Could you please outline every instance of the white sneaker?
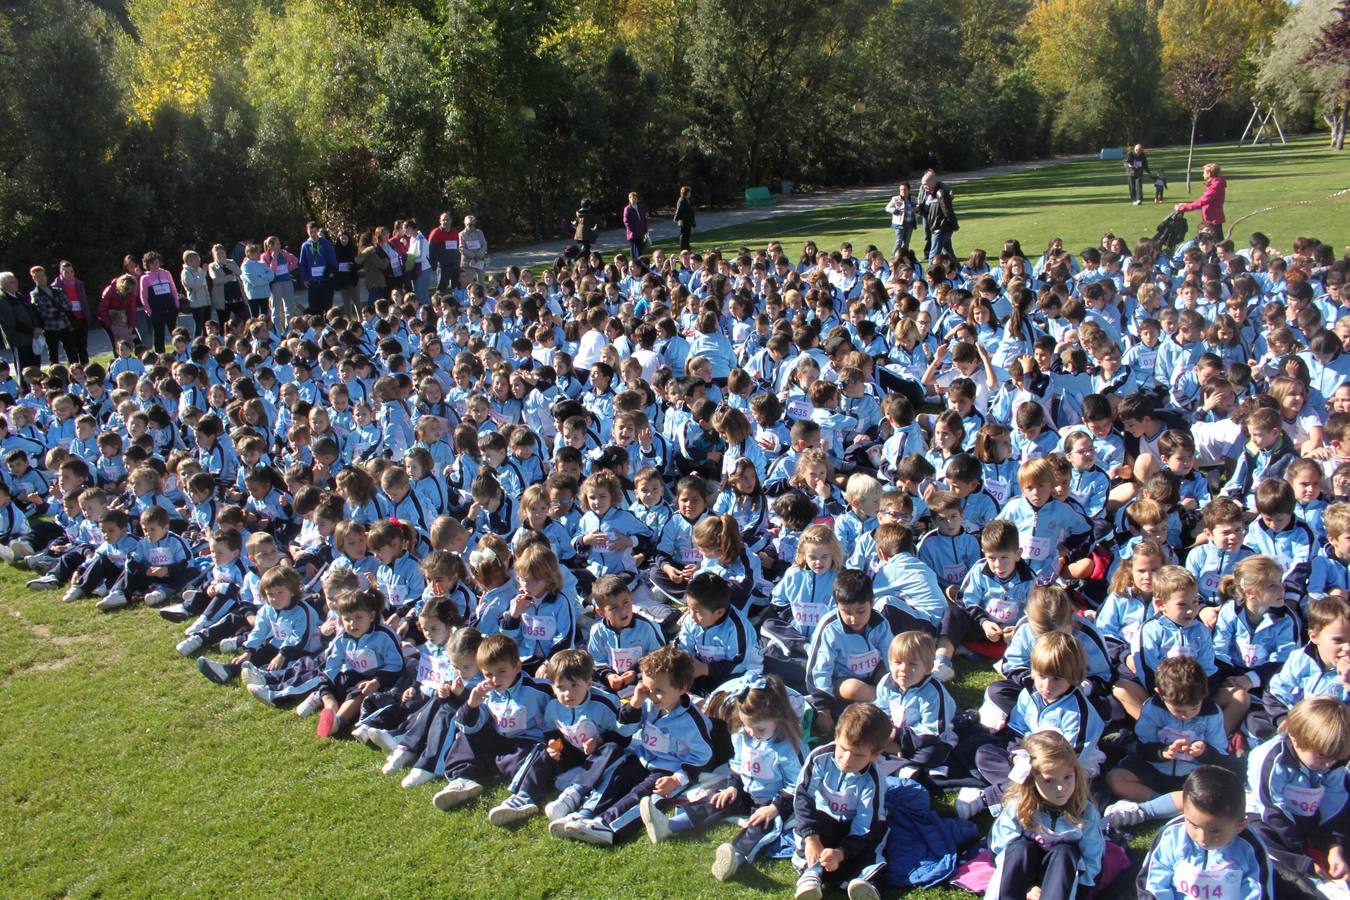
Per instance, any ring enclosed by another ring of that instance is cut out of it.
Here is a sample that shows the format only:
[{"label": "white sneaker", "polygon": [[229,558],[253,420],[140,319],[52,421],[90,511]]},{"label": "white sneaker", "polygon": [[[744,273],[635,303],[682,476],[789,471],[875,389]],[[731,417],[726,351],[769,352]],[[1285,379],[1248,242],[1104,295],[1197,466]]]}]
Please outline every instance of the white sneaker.
[{"label": "white sneaker", "polygon": [[851,900],[880,900],[879,890],[870,882],[861,878],[855,878],[848,883],[847,890],[847,897]]},{"label": "white sneaker", "polygon": [[1119,800],[1109,805],[1104,812],[1104,817],[1108,825],[1112,827],[1130,827],[1144,822],[1147,817],[1138,802],[1126,800]]},{"label": "white sneaker", "polygon": [[227,637],[220,642],[219,649],[221,653],[235,654],[239,652],[240,648],[240,639],[237,637]]},{"label": "white sneaker", "polygon": [[446,787],[437,793],[433,798],[433,805],[442,811],[446,811],[475,799],[483,793],[483,785],[468,779],[456,778],[450,780]]},{"label": "white sneaker", "polygon": [[246,685],[265,685],[265,678],[262,672],[249,661],[245,661],[241,666],[240,677],[242,682]]},{"label": "white sneaker", "polygon": [[964,787],[958,792],[955,804],[955,810],[958,817],[963,820],[969,820],[985,809],[986,806],[981,788],[971,787]]},{"label": "white sneaker", "polygon": [[14,560],[15,556],[14,550],[9,546],[4,544],[0,544],[0,561],[7,562],[11,562]]},{"label": "white sneaker", "polygon": [[126,606],[128,602],[126,595],[120,591],[112,591],[96,603],[96,608],[103,611],[107,611],[121,608]]},{"label": "white sneaker", "polygon": [[400,783],[403,788],[414,788],[430,782],[436,778],[435,773],[429,770],[418,768],[413,768],[402,780]]},{"label": "white sneaker", "polygon": [[955,674],[950,657],[938,656],[935,660],[934,668],[932,674],[934,678],[941,682],[947,682],[954,678]]},{"label": "white sneaker", "polygon": [[417,758],[417,754],[407,749],[395,749],[387,758],[381,770],[384,775],[392,775],[402,769],[409,767]]},{"label": "white sneaker", "polygon": [[84,593],[80,587],[76,585],[70,587],[63,596],[63,602],[74,602],[84,598]]},{"label": "white sneaker", "polygon": [[144,598],[145,604],[152,608],[157,608],[166,605],[170,599],[167,592],[160,590],[155,590],[146,594]]},{"label": "white sneaker", "polygon": [[573,812],[551,821],[548,830],[551,837],[562,839],[569,837],[568,831],[573,822],[581,818],[580,813]]},{"label": "white sneaker", "polygon": [[111,593],[111,589],[105,585],[100,585],[93,590],[93,595],[100,597],[106,597]]},{"label": "white sneaker", "polygon": [[302,718],[310,716],[318,712],[323,706],[322,700],[318,692],[314,692],[307,696],[295,709],[295,714]]},{"label": "white sneaker", "polygon": [[717,881],[724,882],[731,880],[735,875],[741,863],[741,857],[730,843],[722,843],[715,849],[715,859],[710,872]]},{"label": "white sneaker", "polygon": [[251,696],[268,705],[274,705],[272,693],[265,685],[258,683],[245,685],[246,689]]},{"label": "white sneaker", "polygon": [[177,644],[176,649],[182,656],[190,656],[194,654],[202,648],[204,641],[202,637],[198,635],[192,635]]},{"label": "white sneaker", "polygon": [[567,818],[566,836],[578,841],[599,846],[612,846],[614,841],[614,831],[598,819]]},{"label": "white sneaker", "polygon": [[650,841],[654,844],[661,843],[670,837],[671,831],[668,818],[657,806],[655,800],[648,795],[640,800],[640,816],[643,822]]},{"label": "white sneaker", "polygon": [[27,589],[38,591],[53,590],[57,589],[60,585],[56,577],[51,575],[46,575],[29,580],[26,584]]},{"label": "white sneaker", "polygon": [[34,555],[34,548],[29,542],[22,540],[12,542],[9,548],[13,558],[20,560],[26,560],[27,557]]},{"label": "white sneaker", "polygon": [[490,824],[500,827],[504,827],[527,819],[539,813],[539,806],[526,795],[521,793],[511,795],[503,802],[489,811],[488,820]]},{"label": "white sneaker", "polygon": [[398,748],[398,744],[397,737],[392,733],[383,729],[371,728],[367,728],[365,737],[368,742],[388,753],[394,753]]},{"label": "white sneaker", "polygon": [[545,806],[545,816],[552,822],[565,818],[575,812],[580,806],[584,798],[583,793],[573,784],[562,791],[556,799]]},{"label": "white sneaker", "polygon": [[823,893],[820,875],[814,870],[807,870],[798,877],[794,893],[794,900],[821,900]]},{"label": "white sneaker", "polygon": [[29,568],[35,571],[45,572],[56,564],[57,559],[44,553],[36,553],[26,556],[23,560],[24,564]]}]

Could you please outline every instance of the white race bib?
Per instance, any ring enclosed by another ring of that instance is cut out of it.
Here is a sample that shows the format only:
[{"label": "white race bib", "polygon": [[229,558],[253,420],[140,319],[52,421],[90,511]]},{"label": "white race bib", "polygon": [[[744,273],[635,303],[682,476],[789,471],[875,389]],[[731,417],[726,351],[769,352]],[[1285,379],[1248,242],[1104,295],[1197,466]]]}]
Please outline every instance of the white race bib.
[{"label": "white race bib", "polygon": [[1237,647],[1243,663],[1246,667],[1254,667],[1265,664],[1268,654],[1264,647],[1241,640],[1237,640]]},{"label": "white race bib", "polygon": [[289,273],[289,269],[287,264],[283,263],[277,265],[274,272],[278,275],[283,275]]},{"label": "white race bib", "polygon": [[944,580],[950,583],[956,583],[961,581],[965,574],[965,570],[963,566],[956,564],[954,565],[944,565],[942,568],[942,576]]},{"label": "white race bib", "polygon": [[775,755],[762,750],[745,747],[742,753],[740,763],[740,772],[745,777],[764,780],[775,772]]},{"label": "white race bib", "polygon": [[680,561],[686,565],[697,564],[701,562],[702,556],[697,549],[691,547],[682,549],[679,555]]},{"label": "white race bib", "polygon": [[362,673],[373,670],[378,662],[377,656],[374,650],[367,648],[352,650],[346,656],[346,662],[350,668]]},{"label": "white race bib", "polygon": [[169,295],[171,292],[171,285],[167,282],[159,281],[154,283],[152,287],[153,291],[156,295]]},{"label": "white race bib", "polygon": [[386,590],[389,602],[395,605],[401,604],[405,600],[407,592],[406,586],[402,584],[389,584]]},{"label": "white race bib", "polygon": [[1283,793],[1284,800],[1288,807],[1298,816],[1312,816],[1317,814],[1325,791],[1324,787],[1302,787],[1289,785],[1285,787]]},{"label": "white race bib", "polygon": [[444,248],[447,250],[458,250],[458,242],[454,240],[448,240],[444,242]]},{"label": "white race bib", "polygon": [[560,723],[558,727],[564,738],[576,748],[581,749],[586,742],[599,737],[598,727],[589,719],[584,719],[573,725],[565,725]]},{"label": "white race bib", "polygon": [[341,262],[337,265],[340,272],[347,272],[353,270],[353,263],[347,262]]},{"label": "white race bib", "polygon": [[158,567],[167,566],[172,564],[172,554],[168,547],[152,547],[149,551],[148,556],[149,564]]},{"label": "white race bib", "polygon": [[436,659],[425,653],[420,656],[416,675],[416,679],[419,684],[434,686],[440,686],[444,681],[444,675],[439,666]]},{"label": "white race bib", "polygon": [[889,711],[893,724],[897,727],[904,727],[911,724],[910,719],[916,717],[917,709],[911,707],[907,707],[902,699],[892,699],[889,705]]},{"label": "white race bib", "polygon": [[474,240],[466,240],[464,244],[465,248],[469,250],[478,250],[481,246],[481,242]]},{"label": "white race bib", "polygon": [[828,611],[826,603],[808,601],[799,603],[793,603],[791,609],[794,622],[801,630],[813,629]]},{"label": "white race bib", "polygon": [[820,791],[825,800],[831,815],[837,818],[845,818],[851,815],[857,808],[856,798],[847,792],[834,790],[822,784]]},{"label": "white race bib", "polygon": [[672,738],[666,732],[649,723],[644,725],[641,735],[642,746],[650,753],[657,754],[670,754],[673,743]]},{"label": "white race bib", "polygon": [[1170,648],[1167,654],[1168,658],[1181,657],[1194,657],[1196,653],[1195,649],[1189,645],[1178,643]]},{"label": "white race bib", "polygon": [[1219,574],[1211,571],[1203,574],[1199,581],[1199,585],[1200,593],[1207,596],[1212,596],[1217,594],[1219,588],[1220,578]]},{"label": "white race bib", "polygon": [[880,663],[880,655],[877,650],[870,648],[864,652],[850,654],[847,659],[847,667],[852,675],[858,677],[865,677],[870,675]]},{"label": "white race bib", "polygon": [[788,401],[787,408],[787,413],[789,417],[797,419],[809,419],[813,406],[808,399],[795,398]]},{"label": "white race bib", "polygon": [[524,614],[522,618],[522,636],[527,639],[549,644],[553,639],[557,630],[557,622],[555,617]]},{"label": "white race bib", "polygon": [[998,622],[1006,624],[1014,620],[1018,611],[1017,604],[1007,599],[989,598],[986,604],[986,609],[991,618]]},{"label": "white race bib", "polygon": [[640,657],[640,649],[635,647],[625,648],[609,647],[610,668],[619,673],[626,673],[635,667]]},{"label": "white race bib", "polygon": [[523,706],[508,700],[500,703],[488,703],[489,709],[493,717],[495,726],[499,734],[508,735],[523,730],[525,726],[525,710]]},{"label": "white race bib", "polygon": [[[1199,735],[1188,730],[1182,731],[1167,725],[1159,730],[1160,743],[1169,745],[1179,739],[1184,741],[1189,745],[1198,739]],[[1190,753],[1175,753],[1175,759],[1181,761],[1193,761],[1194,757]]]},{"label": "white race bib", "polygon": [[695,646],[695,650],[694,654],[696,658],[705,663],[715,662],[721,660],[725,657],[726,653],[725,649],[719,646],[713,645],[705,645],[701,644]]},{"label": "white race bib", "polygon": [[294,635],[289,624],[283,620],[276,620],[272,630],[274,639],[279,642],[284,643],[290,640]]},{"label": "white race bib", "polygon": [[69,438],[60,438],[58,441],[58,446],[64,450],[69,450],[69,449],[73,443],[73,439]]},{"label": "white race bib", "polygon": [[1048,538],[1032,536],[1023,539],[1023,552],[1027,559],[1037,563],[1051,558],[1056,554],[1055,542]]},{"label": "white race bib", "polygon": [[325,266],[313,266],[311,269],[311,278],[323,278],[325,271]]},{"label": "white race bib", "polygon": [[1008,498],[1010,485],[1008,480],[1002,479],[989,478],[985,480],[984,484],[986,489],[996,501],[997,503],[1002,504],[1006,502]]},{"label": "white race bib", "polygon": [[1230,868],[1218,869],[1202,869],[1190,864],[1178,866],[1174,872],[1174,886],[1180,895],[1198,900],[1235,900],[1239,897],[1240,874],[1238,870]]}]

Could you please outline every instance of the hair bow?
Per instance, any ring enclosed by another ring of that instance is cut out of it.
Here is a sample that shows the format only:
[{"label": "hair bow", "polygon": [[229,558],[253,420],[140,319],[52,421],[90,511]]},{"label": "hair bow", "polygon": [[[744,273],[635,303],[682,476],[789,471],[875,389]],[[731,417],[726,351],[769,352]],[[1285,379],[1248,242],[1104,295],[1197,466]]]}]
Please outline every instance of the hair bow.
[{"label": "hair bow", "polygon": [[1012,767],[1009,773],[1009,780],[1018,784],[1025,784],[1032,773],[1031,759],[1027,751],[1019,749],[1011,752]]},{"label": "hair bow", "polygon": [[387,520],[392,524],[396,525],[400,525],[406,524],[397,518],[392,516]]},{"label": "hair bow", "polygon": [[766,678],[762,673],[748,676],[742,683],[736,694],[736,700],[741,701],[745,700],[751,690],[762,690],[768,688],[768,683]]}]

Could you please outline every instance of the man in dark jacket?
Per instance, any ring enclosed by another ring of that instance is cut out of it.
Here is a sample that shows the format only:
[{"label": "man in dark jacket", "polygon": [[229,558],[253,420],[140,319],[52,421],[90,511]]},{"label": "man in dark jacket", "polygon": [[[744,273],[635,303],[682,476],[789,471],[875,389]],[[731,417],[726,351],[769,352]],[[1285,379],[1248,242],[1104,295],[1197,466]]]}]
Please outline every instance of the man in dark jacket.
[{"label": "man in dark jacket", "polygon": [[319,223],[312,221],[306,224],[308,238],[300,247],[298,280],[300,285],[308,288],[308,313],[322,315],[331,307],[334,294],[334,282],[338,272],[338,263],[333,243],[321,233]]},{"label": "man in dark jacket", "polygon": [[6,347],[14,350],[16,371],[26,367],[40,365],[40,359],[33,349],[34,338],[40,334],[36,315],[29,300],[20,293],[18,280],[12,272],[1,272],[0,277],[0,335]]},{"label": "man in dark jacket", "polygon": [[921,181],[922,190],[919,204],[923,209],[927,230],[931,236],[930,260],[944,252],[956,257],[952,244],[952,233],[960,227],[955,213],[950,189],[938,179],[934,171],[930,169],[925,172]]},{"label": "man in dark jacket", "polygon": [[680,250],[691,250],[690,239],[692,230],[696,223],[695,212],[691,197],[692,192],[690,186],[681,186],[674,215],[674,221],[678,225],[680,234]]},{"label": "man in dark jacket", "polygon": [[1124,163],[1129,183],[1130,198],[1134,205],[1138,205],[1142,202],[1143,193],[1142,184],[1144,176],[1149,170],[1147,157],[1141,144],[1136,144],[1130,152],[1125,156]]}]

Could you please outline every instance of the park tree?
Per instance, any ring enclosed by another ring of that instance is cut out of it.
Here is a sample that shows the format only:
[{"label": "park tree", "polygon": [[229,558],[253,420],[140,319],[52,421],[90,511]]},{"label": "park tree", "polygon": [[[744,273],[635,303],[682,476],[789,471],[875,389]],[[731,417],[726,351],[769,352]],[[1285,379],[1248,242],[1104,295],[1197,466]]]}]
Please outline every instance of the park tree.
[{"label": "park tree", "polygon": [[1170,68],[1171,89],[1189,115],[1191,128],[1186,169],[1186,191],[1190,192],[1194,148],[1198,123],[1202,113],[1211,109],[1227,96],[1231,88],[1232,56],[1230,51],[1222,47],[1211,50],[1196,50],[1176,60]]},{"label": "park tree", "polygon": [[1350,104],[1350,0],[1343,0],[1331,21],[1324,25],[1303,57],[1303,61],[1315,67],[1327,67],[1338,73],[1328,85],[1329,100],[1333,110],[1330,122],[1332,130],[1332,146],[1337,150],[1343,150]]},{"label": "park tree", "polygon": [[1340,62],[1319,60],[1317,64],[1305,63],[1305,57],[1321,35],[1324,28],[1331,25],[1341,13],[1342,0],[1303,0],[1293,7],[1288,18],[1274,36],[1268,49],[1260,58],[1257,80],[1257,88],[1263,96],[1276,103],[1284,114],[1300,124],[1310,123],[1320,116],[1332,133],[1333,146],[1336,141],[1336,122],[1342,121],[1346,104],[1336,100],[1342,94],[1340,86],[1350,74],[1350,60],[1343,55]]}]

